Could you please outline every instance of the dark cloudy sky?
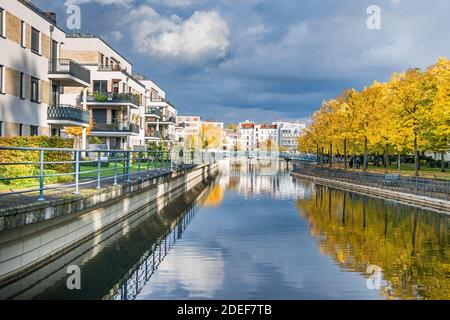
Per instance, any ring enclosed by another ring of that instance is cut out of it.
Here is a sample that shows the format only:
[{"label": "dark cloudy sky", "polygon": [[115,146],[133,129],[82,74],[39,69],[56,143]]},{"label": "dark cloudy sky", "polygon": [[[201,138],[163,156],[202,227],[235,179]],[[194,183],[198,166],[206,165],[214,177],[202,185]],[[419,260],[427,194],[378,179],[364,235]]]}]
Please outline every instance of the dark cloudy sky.
[{"label": "dark cloudy sky", "polygon": [[[169,100],[173,101],[181,114],[196,114],[229,122],[251,119],[262,121],[304,119],[309,117],[324,99],[334,97],[345,88],[352,87],[361,88],[375,80],[386,81],[392,72],[399,72],[411,67],[425,68],[441,56],[450,57],[450,0],[211,0],[40,0],[33,0],[41,9],[57,12],[59,24],[66,30],[66,4],[77,4],[81,9],[82,32],[100,35],[134,64],[134,71],[144,74],[166,90]],[[371,4],[381,7],[381,30],[368,30],[366,23],[369,16],[366,11]]]}]

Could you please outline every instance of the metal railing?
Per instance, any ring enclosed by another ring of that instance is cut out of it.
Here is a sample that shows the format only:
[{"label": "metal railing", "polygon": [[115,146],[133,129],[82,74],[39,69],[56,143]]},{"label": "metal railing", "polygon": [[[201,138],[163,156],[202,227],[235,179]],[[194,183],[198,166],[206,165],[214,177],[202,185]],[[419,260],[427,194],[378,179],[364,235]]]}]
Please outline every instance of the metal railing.
[{"label": "metal railing", "polygon": [[115,65],[107,64],[109,65],[103,64],[99,64],[98,67],[98,71],[117,71],[119,72],[123,70],[120,65],[114,64]]},{"label": "metal railing", "polygon": [[66,74],[72,76],[81,80],[86,83],[90,83],[90,71],[86,68],[81,65],[70,59],[49,59],[49,74]]},{"label": "metal railing", "polygon": [[82,108],[70,105],[60,104],[55,105],[49,105],[47,111],[47,120],[66,120],[79,122],[87,124],[89,123],[89,112],[82,109]]},{"label": "metal railing", "polygon": [[185,214],[177,220],[174,226],[172,227],[145,252],[140,259],[140,263],[130,269],[119,283],[118,288],[112,298],[114,300],[134,300],[142,290],[145,285],[150,279],[156,271],[161,263],[179,239],[181,239],[184,232],[193,219],[195,215],[194,207],[192,206],[187,209]]},{"label": "metal railing", "polygon": [[161,136],[161,135],[160,131],[152,131],[148,130],[145,135],[146,137],[155,138],[160,138]]},{"label": "metal railing", "polygon": [[147,106],[145,114],[146,113],[148,115],[155,115],[161,117],[161,112],[158,108],[148,107]]},{"label": "metal railing", "polygon": [[425,196],[447,200],[450,200],[450,180],[432,179],[428,179],[417,177],[411,177],[399,176],[396,180],[391,183],[386,183],[385,174],[356,171],[349,171],[338,169],[329,168],[306,162],[299,162],[294,164],[293,168],[293,172],[331,180],[335,180],[357,184],[382,188],[384,189],[406,193]]},{"label": "metal railing", "polygon": [[133,123],[127,122],[112,122],[108,123],[94,123],[93,127],[91,131],[94,132],[113,132],[126,133],[130,133],[139,134],[139,125]]},{"label": "metal railing", "polygon": [[140,97],[130,93],[121,93],[101,92],[96,92],[95,94],[91,94],[87,96],[87,102],[108,103],[129,103],[138,106],[141,104]]},{"label": "metal railing", "polygon": [[[116,185],[120,183],[128,183],[170,173],[175,170],[186,170],[201,164],[211,163],[217,160],[215,155],[204,151],[194,152],[172,151],[168,150],[162,151],[156,151],[144,148],[137,150],[123,150],[52,148],[42,148],[10,147],[0,146],[0,198],[10,195],[23,195],[27,194],[36,195],[38,201],[43,201],[50,195],[56,195],[60,193],[70,193],[79,194],[82,187],[101,189],[105,185]],[[11,159],[21,159],[15,162]]]}]

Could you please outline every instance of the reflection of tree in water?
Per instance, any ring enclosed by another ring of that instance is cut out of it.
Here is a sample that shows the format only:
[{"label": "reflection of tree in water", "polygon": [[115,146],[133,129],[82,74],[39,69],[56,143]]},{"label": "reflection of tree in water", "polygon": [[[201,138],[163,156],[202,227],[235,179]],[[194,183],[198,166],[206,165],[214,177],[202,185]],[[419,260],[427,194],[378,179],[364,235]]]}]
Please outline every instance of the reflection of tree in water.
[{"label": "reflection of tree in water", "polygon": [[202,205],[205,207],[219,206],[222,202],[224,197],[224,192],[221,186],[217,184],[215,186],[211,188],[211,189],[207,195]]},{"label": "reflection of tree in water", "polygon": [[298,200],[297,205],[301,215],[309,221],[311,234],[318,239],[321,252],[334,258],[342,268],[365,274],[368,265],[379,265],[383,270],[385,280],[390,281],[390,289],[382,288],[380,293],[394,298],[409,299],[417,298],[422,299],[450,299],[450,247],[449,218],[443,215],[389,202],[361,196],[346,192],[334,190],[318,186],[315,195],[308,199]]}]

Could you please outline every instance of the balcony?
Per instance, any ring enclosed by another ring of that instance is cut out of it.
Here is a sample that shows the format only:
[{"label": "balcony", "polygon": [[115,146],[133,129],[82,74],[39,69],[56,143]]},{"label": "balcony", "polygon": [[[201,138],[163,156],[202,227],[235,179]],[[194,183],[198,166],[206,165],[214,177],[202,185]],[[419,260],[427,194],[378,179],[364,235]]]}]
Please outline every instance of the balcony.
[{"label": "balcony", "polygon": [[[161,114],[146,113],[146,114],[148,117],[146,121],[148,122],[146,123],[151,123],[155,124],[158,123],[162,125],[167,124],[176,124],[176,118],[173,116],[166,116]],[[155,116],[155,118],[160,117],[157,119],[151,119],[152,116]]]},{"label": "balcony", "polygon": [[58,104],[56,105],[49,105],[47,109],[47,122],[50,124],[57,124],[65,126],[74,126],[89,127],[89,112],[77,107],[70,105],[66,105]]},{"label": "balcony", "polygon": [[114,64],[115,65],[108,64],[110,65],[104,65],[100,64],[98,67],[98,71],[102,71],[119,72],[123,71],[125,70],[121,68],[120,65]]},{"label": "balcony", "polygon": [[92,105],[105,105],[103,104],[112,105],[131,105],[129,106],[139,109],[141,102],[140,96],[129,93],[125,94],[118,93],[104,92],[105,93],[99,92],[95,92],[92,94],[87,96],[87,104]]},{"label": "balcony", "polygon": [[155,131],[147,130],[145,137],[146,139],[155,140],[159,140],[161,137],[161,132],[159,131]]},{"label": "balcony", "polygon": [[49,59],[49,68],[48,75],[49,79],[55,81],[59,84],[63,86],[82,87],[88,87],[90,84],[90,71],[86,68],[82,66],[74,61],[70,59]]},{"label": "balcony", "polygon": [[148,106],[153,107],[165,107],[169,106],[173,108],[175,108],[175,106],[169,101],[164,98],[158,97],[150,97],[148,101]]},{"label": "balcony", "polygon": [[139,126],[133,123],[127,122],[115,122],[113,123],[94,123],[93,127],[91,131],[92,135],[99,136],[106,136],[139,135]]},{"label": "balcony", "polygon": [[161,118],[162,115],[160,109],[158,108],[147,107],[146,110],[146,115],[153,116],[160,118]]}]

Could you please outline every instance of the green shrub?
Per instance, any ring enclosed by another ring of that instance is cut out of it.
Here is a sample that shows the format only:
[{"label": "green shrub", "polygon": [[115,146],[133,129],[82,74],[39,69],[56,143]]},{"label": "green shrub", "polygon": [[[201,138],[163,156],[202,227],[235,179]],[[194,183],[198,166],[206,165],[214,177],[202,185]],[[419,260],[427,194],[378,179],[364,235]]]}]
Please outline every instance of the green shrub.
[{"label": "green shrub", "polygon": [[[14,178],[39,175],[39,170],[35,166],[31,165],[6,165],[0,167],[0,177],[5,178]],[[3,180],[2,183],[6,185],[16,186],[21,185],[34,183],[39,180],[33,178],[26,178],[28,179],[23,179]]]},{"label": "green shrub", "polygon": [[99,92],[94,92],[93,95],[94,101],[99,102],[105,102],[107,100],[107,96]]},{"label": "green shrub", "polygon": [[[33,165],[8,165],[0,167],[0,175],[4,177],[30,176],[39,174],[39,169],[40,151],[8,150],[0,150],[0,162],[10,163],[17,162],[37,162]],[[36,136],[30,137],[0,137],[0,146],[19,147],[42,148],[73,148],[74,139],[65,139],[58,137]],[[46,151],[44,154],[44,161],[49,162],[73,161],[73,153],[62,151]],[[69,163],[67,164],[49,164],[45,165],[44,171],[53,170],[57,173],[65,173],[72,172],[73,166]],[[33,183],[35,179],[22,179],[7,182],[3,180],[3,184],[20,185]]]}]

